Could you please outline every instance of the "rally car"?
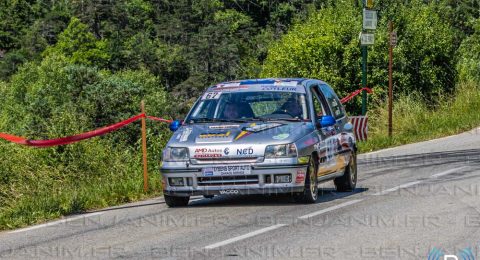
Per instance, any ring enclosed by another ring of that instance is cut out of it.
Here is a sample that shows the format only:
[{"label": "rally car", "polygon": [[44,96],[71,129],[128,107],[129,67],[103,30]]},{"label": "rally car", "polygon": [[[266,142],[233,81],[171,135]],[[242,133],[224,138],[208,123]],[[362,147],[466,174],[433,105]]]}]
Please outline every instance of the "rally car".
[{"label": "rally car", "polygon": [[356,147],[355,138],[352,132],[353,126],[349,122],[344,108],[337,96],[328,84],[320,80],[292,78],[290,79],[259,79],[225,82],[209,87],[196,102],[184,120],[171,122],[170,128],[174,133],[163,152],[161,171],[166,204],[170,207],[184,206],[188,204],[190,196],[197,195],[212,197],[217,195],[270,194],[289,193],[297,201],[305,203],[314,203],[318,197],[318,186],[320,182],[333,180],[337,191],[351,191],[355,188],[357,180]]}]

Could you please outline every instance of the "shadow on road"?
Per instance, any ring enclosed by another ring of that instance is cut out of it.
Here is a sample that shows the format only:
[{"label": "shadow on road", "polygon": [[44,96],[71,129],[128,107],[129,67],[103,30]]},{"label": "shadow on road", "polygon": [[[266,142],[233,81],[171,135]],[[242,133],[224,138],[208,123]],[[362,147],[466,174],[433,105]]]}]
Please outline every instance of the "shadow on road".
[{"label": "shadow on road", "polygon": [[[212,199],[203,199],[191,202],[188,207],[227,207],[250,206],[266,207],[271,206],[295,206],[300,204],[295,202],[289,194],[278,194],[276,195],[229,195],[219,196]],[[364,192],[368,191],[368,188],[358,188],[351,192],[336,192],[334,188],[319,188],[319,197],[316,203],[323,203],[347,197]]]}]

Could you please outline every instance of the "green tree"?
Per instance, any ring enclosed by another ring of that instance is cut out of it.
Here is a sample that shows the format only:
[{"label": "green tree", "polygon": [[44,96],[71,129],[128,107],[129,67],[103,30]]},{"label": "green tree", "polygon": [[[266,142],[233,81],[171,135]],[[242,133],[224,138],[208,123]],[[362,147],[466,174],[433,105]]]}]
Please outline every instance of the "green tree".
[{"label": "green tree", "polygon": [[108,51],[108,44],[107,40],[97,40],[93,34],[89,31],[88,27],[75,17],[72,18],[67,28],[59,35],[57,43],[53,46],[46,49],[44,53],[45,56],[56,54],[65,56],[72,63],[90,65],[94,65],[100,67],[105,67],[110,59],[110,55]]}]

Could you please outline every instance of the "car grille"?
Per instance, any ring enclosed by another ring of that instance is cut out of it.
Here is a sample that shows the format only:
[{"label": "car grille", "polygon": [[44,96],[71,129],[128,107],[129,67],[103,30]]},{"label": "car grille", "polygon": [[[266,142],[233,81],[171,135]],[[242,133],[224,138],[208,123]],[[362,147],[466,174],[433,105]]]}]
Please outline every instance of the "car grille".
[{"label": "car grille", "polygon": [[258,175],[243,175],[239,176],[221,176],[203,177],[199,177],[197,178],[197,182],[198,186],[217,186],[238,185],[242,185],[257,184],[259,183],[259,179]]}]

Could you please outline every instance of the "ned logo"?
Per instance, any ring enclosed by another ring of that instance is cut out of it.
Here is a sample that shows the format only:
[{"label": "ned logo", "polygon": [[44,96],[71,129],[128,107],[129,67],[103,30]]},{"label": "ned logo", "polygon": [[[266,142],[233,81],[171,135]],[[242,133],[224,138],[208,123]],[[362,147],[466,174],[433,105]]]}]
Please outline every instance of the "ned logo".
[{"label": "ned logo", "polygon": [[469,248],[461,249],[456,255],[450,254],[446,254],[440,249],[434,247],[430,252],[427,259],[430,260],[474,260],[476,259],[472,252],[471,248]]}]

